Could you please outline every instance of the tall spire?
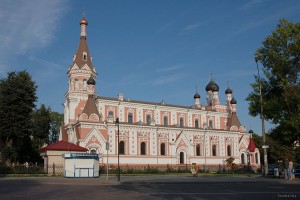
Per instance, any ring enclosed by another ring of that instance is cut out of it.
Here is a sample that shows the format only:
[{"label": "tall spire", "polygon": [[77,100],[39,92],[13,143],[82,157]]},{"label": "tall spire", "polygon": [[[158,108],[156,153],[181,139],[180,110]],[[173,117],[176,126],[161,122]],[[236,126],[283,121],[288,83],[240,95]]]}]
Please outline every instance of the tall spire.
[{"label": "tall spire", "polygon": [[83,13],[83,16],[80,22],[81,30],[81,37],[86,37],[86,27],[88,24],[87,19],[86,21],[85,13]]},{"label": "tall spire", "polygon": [[85,16],[85,14],[83,14],[83,16],[80,22],[81,29],[79,47],[78,45],[78,49],[74,56],[74,62],[81,70],[86,64],[88,68],[85,69],[90,69],[93,73],[97,73],[96,72],[93,65],[92,64],[92,58],[90,54],[89,55],[89,50],[87,40],[86,28],[88,24],[88,22]]}]

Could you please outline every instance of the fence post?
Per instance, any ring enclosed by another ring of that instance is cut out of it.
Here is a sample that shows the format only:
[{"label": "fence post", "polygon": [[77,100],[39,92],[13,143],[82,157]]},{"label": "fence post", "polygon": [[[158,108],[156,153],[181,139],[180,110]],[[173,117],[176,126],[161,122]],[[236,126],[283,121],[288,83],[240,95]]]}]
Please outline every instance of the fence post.
[{"label": "fence post", "polygon": [[55,163],[53,163],[53,175],[55,175]]}]

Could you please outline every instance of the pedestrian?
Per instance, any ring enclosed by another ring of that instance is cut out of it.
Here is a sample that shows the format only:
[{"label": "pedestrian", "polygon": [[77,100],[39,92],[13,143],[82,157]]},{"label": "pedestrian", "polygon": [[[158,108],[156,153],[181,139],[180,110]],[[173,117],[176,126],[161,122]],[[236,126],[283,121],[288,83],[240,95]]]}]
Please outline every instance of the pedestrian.
[{"label": "pedestrian", "polygon": [[292,180],[293,179],[292,175],[293,169],[293,164],[292,160],[289,161],[288,170],[289,176],[289,180]]},{"label": "pedestrian", "polygon": [[286,157],[284,164],[284,174],[285,180],[288,180],[288,174],[289,162],[287,158]]}]

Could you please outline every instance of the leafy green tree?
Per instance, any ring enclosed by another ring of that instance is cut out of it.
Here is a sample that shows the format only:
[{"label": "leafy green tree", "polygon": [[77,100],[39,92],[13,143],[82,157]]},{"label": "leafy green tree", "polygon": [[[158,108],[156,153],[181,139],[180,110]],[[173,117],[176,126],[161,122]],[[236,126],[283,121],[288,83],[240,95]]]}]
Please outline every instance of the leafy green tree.
[{"label": "leafy green tree", "polygon": [[63,123],[64,118],[63,114],[56,112],[51,112],[50,115],[51,121],[50,125],[49,140],[49,144],[51,144],[57,141],[58,141],[59,138],[60,128]]},{"label": "leafy green tree", "polygon": [[38,150],[45,144],[49,144],[49,139],[48,135],[49,135],[51,119],[50,116],[51,111],[49,107],[47,109],[44,104],[42,104],[39,109],[34,110],[32,113],[32,120],[33,124],[32,135],[32,141],[35,149]]},{"label": "leafy green tree", "polygon": [[[264,115],[265,119],[271,121],[276,126],[270,133],[272,138],[284,145],[292,146],[295,141],[300,141],[300,86],[299,82],[300,62],[300,23],[291,23],[284,19],[282,19],[270,36],[267,37],[263,42],[263,46],[256,51],[255,56],[257,62],[262,64],[264,76],[260,82],[262,87],[263,103]],[[256,82],[252,84],[253,91],[248,96],[246,100],[249,101],[249,113],[253,116],[261,115],[259,95],[260,97],[259,86],[259,81],[257,76],[256,78]]]},{"label": "leafy green tree", "polygon": [[6,77],[0,79],[0,147],[1,159],[5,161],[8,165],[12,162],[23,162],[27,160],[30,153],[32,149],[31,144],[30,136],[32,128],[31,113],[35,105],[37,99],[36,92],[37,87],[35,83],[32,79],[28,72],[24,71],[18,72],[9,72]]}]

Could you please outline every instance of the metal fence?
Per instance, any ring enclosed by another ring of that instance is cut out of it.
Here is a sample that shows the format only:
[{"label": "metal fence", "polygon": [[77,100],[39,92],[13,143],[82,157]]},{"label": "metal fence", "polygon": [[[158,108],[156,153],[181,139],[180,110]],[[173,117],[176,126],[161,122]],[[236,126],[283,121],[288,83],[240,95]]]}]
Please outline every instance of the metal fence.
[{"label": "metal fence", "polygon": [[58,175],[63,175],[64,173],[64,169],[63,165],[58,165],[54,164],[46,166],[40,165],[31,165],[24,164],[20,165],[11,165],[13,166],[0,165],[0,174],[39,174]]},{"label": "metal fence", "polygon": [[[132,165],[120,165],[120,173],[125,174],[157,174],[180,173],[191,173],[191,169],[192,165],[188,164],[176,165],[165,165],[138,165],[140,166]],[[14,165],[9,167],[4,165],[0,165],[0,174],[34,174],[57,175],[64,175],[64,165],[53,164],[42,166],[44,165]],[[232,173],[231,169],[226,165],[198,165],[198,171],[201,173]],[[117,174],[118,170],[117,165],[109,165],[108,170],[109,174]],[[235,173],[248,173],[250,169],[244,166],[239,166]],[[107,169],[106,165],[99,165],[99,174],[107,174]]]}]

